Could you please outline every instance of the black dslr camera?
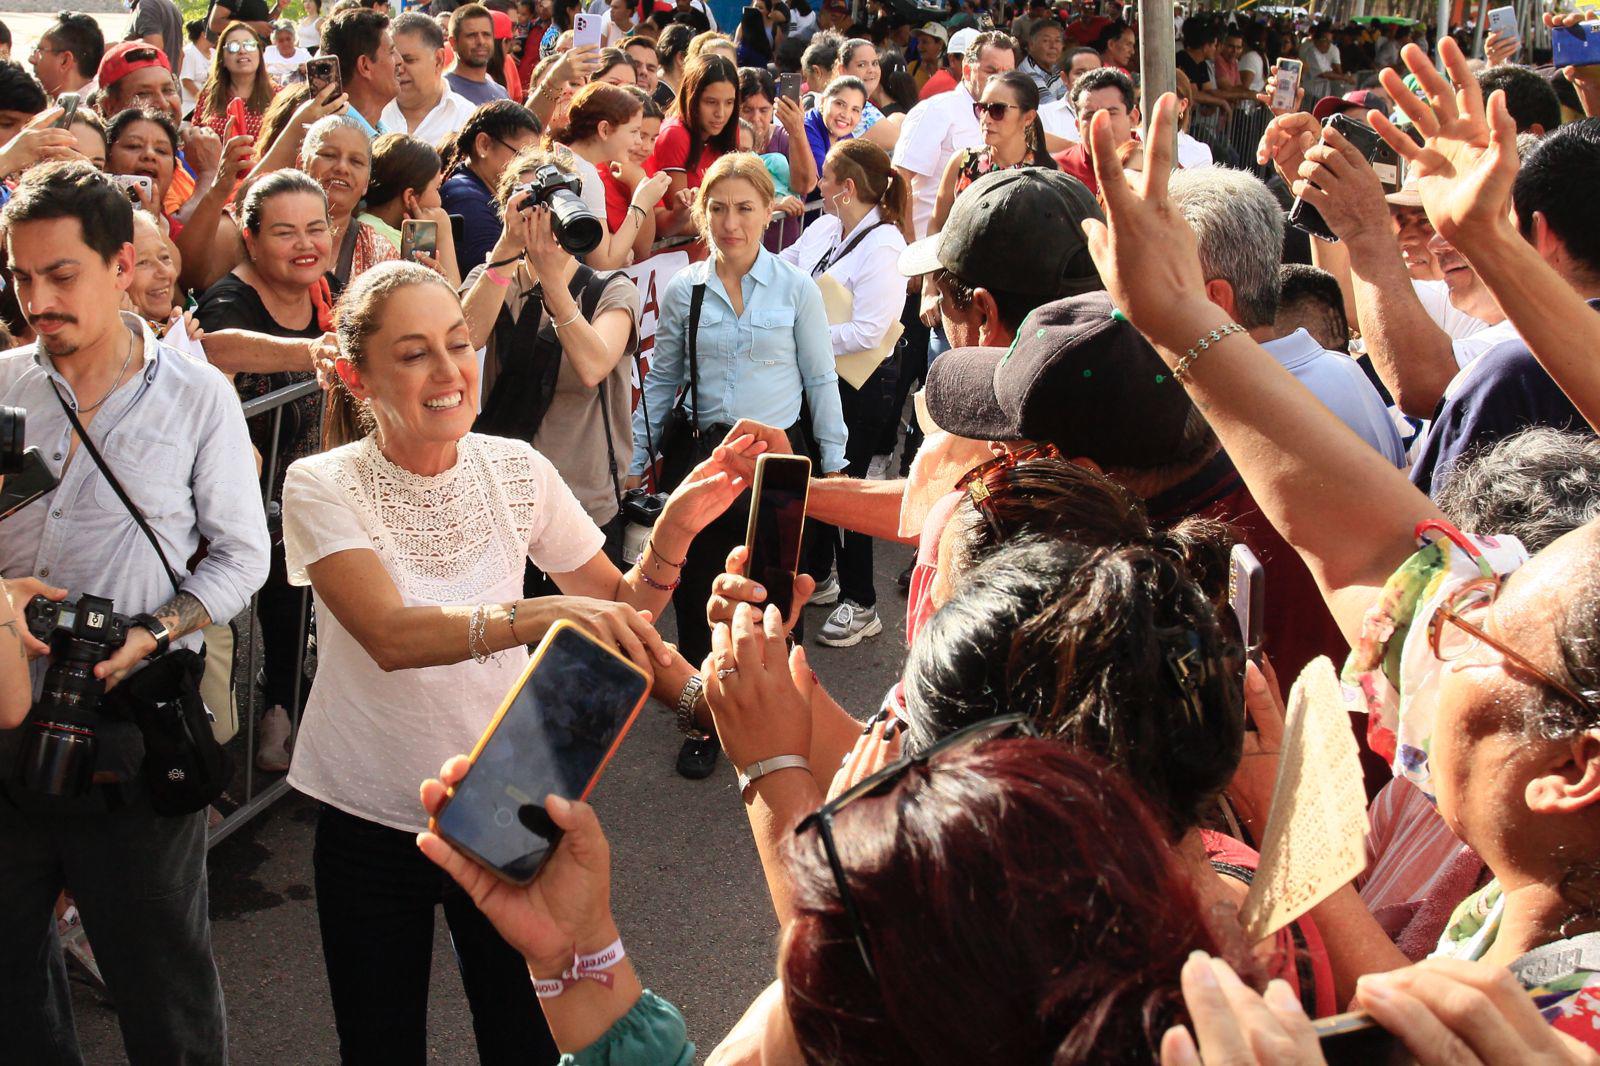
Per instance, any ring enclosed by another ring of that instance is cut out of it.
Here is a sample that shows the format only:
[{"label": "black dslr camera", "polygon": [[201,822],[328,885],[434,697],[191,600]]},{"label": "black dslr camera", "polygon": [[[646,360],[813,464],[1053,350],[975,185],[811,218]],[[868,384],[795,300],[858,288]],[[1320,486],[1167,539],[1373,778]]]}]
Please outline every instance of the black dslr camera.
[{"label": "black dslr camera", "polygon": [[581,198],[581,179],[564,172],[553,164],[544,164],[536,170],[532,181],[517,187],[517,191],[529,194],[522,209],[544,206],[551,211],[553,233],[558,243],[573,256],[581,256],[595,249],[603,238],[605,230],[601,221]]},{"label": "black dslr camera", "polygon": [[25,409],[17,407],[0,406],[0,475],[15,473],[23,469],[26,413]]},{"label": "black dslr camera", "polygon": [[93,675],[93,667],[123,646],[132,618],[115,613],[113,600],[84,593],[74,602],[57,602],[36,595],[25,608],[29,632],[50,646],[51,659],[41,693],[28,719],[17,776],[27,788],[54,796],[78,796],[87,791],[92,779],[96,746],[97,707],[104,692],[104,682]]}]

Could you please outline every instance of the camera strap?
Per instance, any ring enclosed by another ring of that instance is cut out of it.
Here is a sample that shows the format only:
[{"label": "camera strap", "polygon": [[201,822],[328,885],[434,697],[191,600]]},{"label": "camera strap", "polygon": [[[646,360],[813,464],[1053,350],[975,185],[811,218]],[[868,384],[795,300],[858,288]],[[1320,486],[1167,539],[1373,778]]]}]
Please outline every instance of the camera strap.
[{"label": "camera strap", "polygon": [[[686,396],[690,400],[691,422],[691,432],[698,437],[700,429],[698,406],[698,350],[697,335],[707,286],[703,283],[693,286],[691,301],[687,349],[690,377],[689,381],[690,387]],[[682,406],[683,398],[680,397],[679,406]]]},{"label": "camera strap", "polygon": [[142,514],[132,501],[101,455],[79,419],[73,406],[66,401],[52,380],[52,390],[78,437],[83,448],[89,455],[156,552],[176,592],[181,590],[181,582],[177,573],[169,562],[156,536]]}]

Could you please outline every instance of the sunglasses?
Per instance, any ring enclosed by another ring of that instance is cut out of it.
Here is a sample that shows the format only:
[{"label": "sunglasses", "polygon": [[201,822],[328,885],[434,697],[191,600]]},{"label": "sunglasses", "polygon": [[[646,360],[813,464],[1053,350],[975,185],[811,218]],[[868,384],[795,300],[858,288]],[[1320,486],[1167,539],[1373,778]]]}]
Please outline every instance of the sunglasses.
[{"label": "sunglasses", "polygon": [[1429,622],[1428,638],[1432,653],[1443,663],[1463,658],[1480,643],[1491,647],[1509,662],[1593,715],[1600,716],[1600,693],[1577,691],[1486,632],[1482,627],[1466,620],[1465,615],[1487,609],[1497,597],[1503,578],[1491,577],[1470,581],[1438,608]]},{"label": "sunglasses", "polygon": [[224,47],[224,52],[231,55],[242,53],[251,53],[259,51],[259,42],[252,40],[229,41]]},{"label": "sunglasses", "polygon": [[1008,110],[1013,109],[1021,110],[1019,105],[997,101],[995,102],[976,102],[972,105],[975,118],[981,119],[986,114],[992,120],[998,122],[1005,119]]},{"label": "sunglasses", "polygon": [[848,882],[833,835],[833,822],[839,813],[858,799],[885,794],[913,767],[924,766],[945,752],[1005,737],[1038,737],[1038,731],[1025,715],[1005,715],[978,722],[952,733],[918,755],[906,757],[861,781],[802,820],[795,829],[796,837],[802,836],[813,828],[818,831],[843,909],[851,926],[853,938],[867,973],[876,982],[878,977],[865,934],[865,926],[848,887]]},{"label": "sunglasses", "polygon": [[990,498],[1003,489],[1009,473],[1020,463],[1037,459],[1062,459],[1062,454],[1057,446],[1049,442],[1036,442],[1025,447],[996,456],[969,470],[958,478],[955,484],[955,491],[966,491],[974,504],[980,511],[984,510]]}]

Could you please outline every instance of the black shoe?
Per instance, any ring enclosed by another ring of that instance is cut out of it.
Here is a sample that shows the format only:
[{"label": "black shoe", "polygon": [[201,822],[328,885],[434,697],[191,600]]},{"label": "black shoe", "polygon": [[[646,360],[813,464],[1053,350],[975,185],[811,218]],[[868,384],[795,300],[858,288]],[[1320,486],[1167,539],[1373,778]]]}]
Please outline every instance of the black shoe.
[{"label": "black shoe", "polygon": [[900,592],[904,595],[909,595],[909,588],[911,581],[913,571],[915,567],[915,559],[898,575],[897,582]]},{"label": "black shoe", "polygon": [[713,734],[687,735],[677,757],[676,770],[681,776],[693,780],[700,780],[709,777],[716,767],[720,750],[719,742]]}]

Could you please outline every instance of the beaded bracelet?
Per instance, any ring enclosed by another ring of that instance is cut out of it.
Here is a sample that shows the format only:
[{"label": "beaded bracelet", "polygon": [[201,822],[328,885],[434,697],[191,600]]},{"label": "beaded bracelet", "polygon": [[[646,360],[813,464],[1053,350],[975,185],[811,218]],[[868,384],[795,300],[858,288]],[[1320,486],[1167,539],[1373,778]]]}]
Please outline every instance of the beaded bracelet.
[{"label": "beaded bracelet", "polygon": [[1172,375],[1174,379],[1181,382],[1188,372],[1192,364],[1213,344],[1232,334],[1245,332],[1245,328],[1237,323],[1229,323],[1202,336],[1185,354],[1173,368]]},{"label": "beaded bracelet", "polygon": [[638,568],[639,576],[648,586],[656,590],[670,593],[676,590],[681,584],[681,577],[673,581],[669,584],[664,584],[651,579],[642,566]]}]

